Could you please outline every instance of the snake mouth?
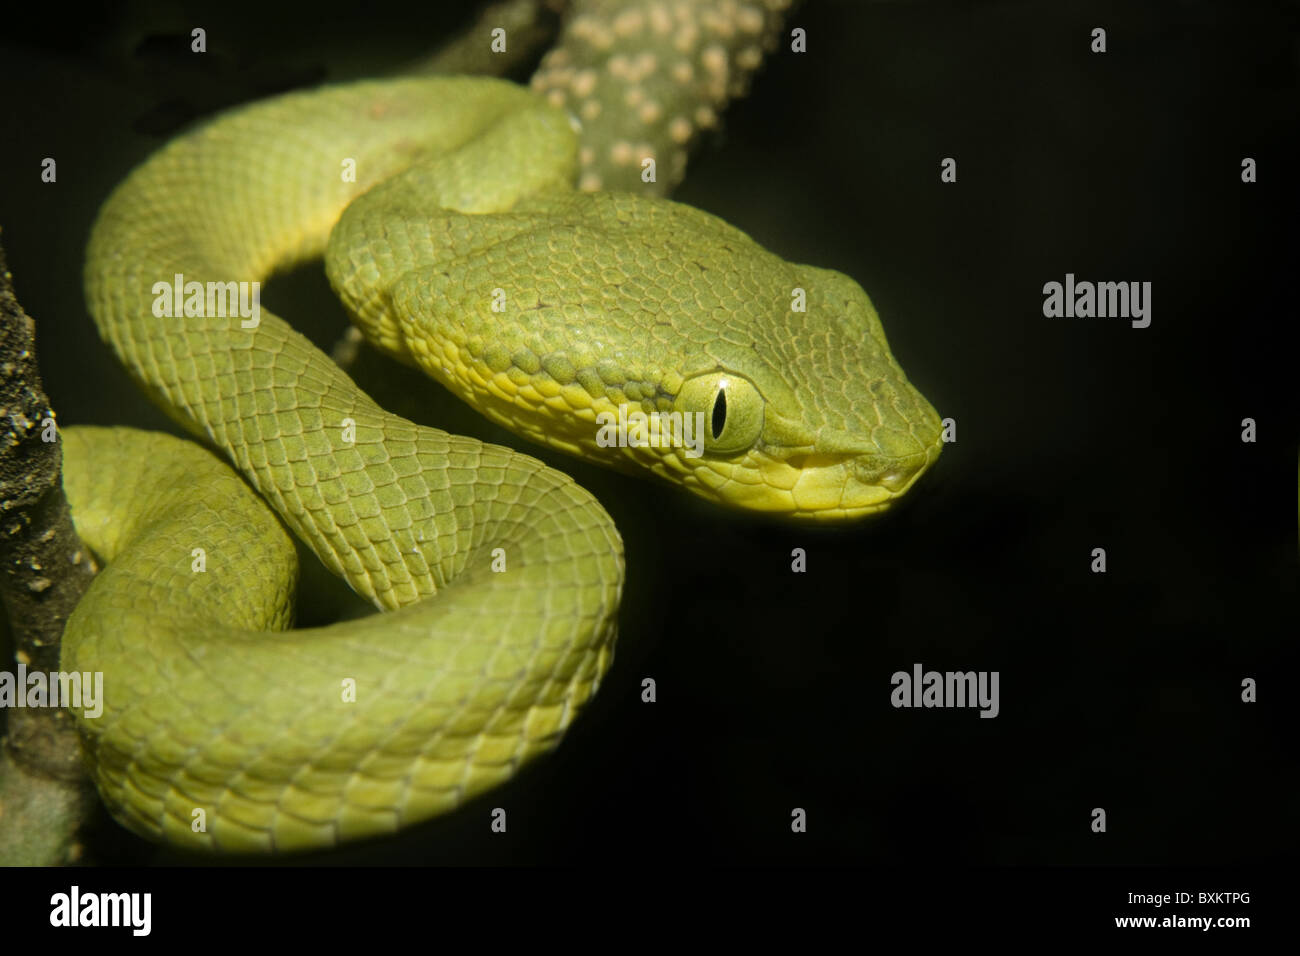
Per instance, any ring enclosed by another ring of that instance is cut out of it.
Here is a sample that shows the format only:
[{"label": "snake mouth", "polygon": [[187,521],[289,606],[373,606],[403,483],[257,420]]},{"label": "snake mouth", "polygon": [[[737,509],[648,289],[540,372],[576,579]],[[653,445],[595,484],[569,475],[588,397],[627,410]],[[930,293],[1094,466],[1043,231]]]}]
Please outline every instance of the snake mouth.
[{"label": "snake mouth", "polygon": [[877,455],[848,455],[817,453],[800,454],[787,458],[783,464],[797,474],[790,492],[793,508],[789,513],[793,518],[815,521],[834,521],[851,520],[883,512],[910,489],[938,456],[941,446],[934,445],[917,454],[900,457],[884,457]]}]

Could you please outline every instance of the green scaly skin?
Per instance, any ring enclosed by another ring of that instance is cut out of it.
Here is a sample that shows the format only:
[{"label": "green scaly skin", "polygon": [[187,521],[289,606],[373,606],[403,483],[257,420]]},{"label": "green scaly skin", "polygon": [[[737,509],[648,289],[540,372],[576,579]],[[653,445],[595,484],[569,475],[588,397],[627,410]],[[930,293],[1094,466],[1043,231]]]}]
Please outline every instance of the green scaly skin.
[{"label": "green scaly skin", "polygon": [[[611,661],[623,569],[621,539],[604,509],[569,478],[522,454],[410,423],[380,409],[317,349],[264,308],[254,330],[235,317],[155,316],[155,282],[251,282],[327,251],[329,277],[376,346],[425,369],[487,414],[527,436],[618,467],[648,470],[722,503],[811,519],[840,520],[879,510],[908,488],[939,452],[939,420],[894,362],[866,293],[841,274],[785,263],[712,216],[665,200],[573,192],[577,145],[567,117],[523,90],[497,80],[451,78],[371,82],[289,95],[235,111],[171,143],[133,173],[104,205],[87,250],[86,297],[102,335],[134,377],[177,420],[226,456],[243,482],[208,452],[171,438],[122,430],[68,429],[64,479],[79,531],[108,564],[70,620],[64,638],[63,669],[104,672],[104,715],[81,721],[99,791],[117,820],[146,837],[213,851],[269,851],[317,847],[389,831],[451,809],[554,746]],[[288,631],[294,579],[291,543],[261,500],[335,572],[387,613],[314,631]],[[703,413],[711,423],[702,457],[678,448],[602,448],[596,441],[596,413],[619,406]],[[725,426],[714,435],[719,390],[725,391]],[[804,289],[807,311],[791,312],[794,289]],[[355,159],[356,183],[340,175],[343,159]]]}]

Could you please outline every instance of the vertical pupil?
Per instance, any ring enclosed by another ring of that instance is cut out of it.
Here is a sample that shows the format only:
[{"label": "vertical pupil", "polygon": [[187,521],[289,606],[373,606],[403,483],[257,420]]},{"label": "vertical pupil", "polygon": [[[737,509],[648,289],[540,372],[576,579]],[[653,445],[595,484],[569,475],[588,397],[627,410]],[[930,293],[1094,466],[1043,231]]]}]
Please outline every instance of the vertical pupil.
[{"label": "vertical pupil", "polygon": [[720,388],[717,393],[714,406],[712,412],[712,431],[713,437],[716,441],[724,430],[726,419],[726,393],[724,388]]}]

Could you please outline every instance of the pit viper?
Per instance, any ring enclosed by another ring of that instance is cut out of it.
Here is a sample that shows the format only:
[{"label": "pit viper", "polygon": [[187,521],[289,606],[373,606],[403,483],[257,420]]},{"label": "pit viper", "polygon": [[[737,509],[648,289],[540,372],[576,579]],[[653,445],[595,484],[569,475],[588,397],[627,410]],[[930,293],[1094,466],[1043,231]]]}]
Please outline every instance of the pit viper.
[{"label": "pit viper", "polygon": [[[296,851],[392,831],[454,808],[552,747],[598,686],[611,661],[623,578],[622,540],[602,505],[565,475],[521,453],[412,423],[382,410],[318,349],[265,307],[252,320],[201,300],[158,307],[171,284],[250,284],[322,255],[331,284],[369,340],[523,436],[610,466],[652,474],[721,504],[812,521],[843,521],[881,510],[906,491],[939,453],[940,421],[894,360],[873,305],[856,281],[836,272],[786,262],[705,211],[633,193],[577,192],[575,120],[522,88],[494,79],[455,77],[370,81],[293,93],[231,111],[170,142],[131,174],[104,203],[90,237],[84,278],[88,308],[110,349],[154,400],[208,447],[131,429],[65,429],[65,487],[79,532],[105,566],[66,625],[62,669],[104,673],[103,715],[78,718],[96,787],[116,820],[142,836],[194,849],[239,852]],[[318,629],[290,630],[296,567],[289,530],[382,614]],[[702,421],[702,446],[599,441],[600,422],[623,408]]]}]

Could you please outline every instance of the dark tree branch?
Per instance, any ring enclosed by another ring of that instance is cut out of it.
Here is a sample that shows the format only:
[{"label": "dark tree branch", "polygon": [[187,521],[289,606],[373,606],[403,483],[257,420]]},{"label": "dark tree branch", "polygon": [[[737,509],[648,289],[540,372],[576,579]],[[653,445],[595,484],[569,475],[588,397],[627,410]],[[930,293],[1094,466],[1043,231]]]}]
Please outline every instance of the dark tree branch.
[{"label": "dark tree branch", "polygon": [[[61,482],[61,449],[52,409],[41,384],[35,357],[35,324],[17,302],[3,249],[0,245],[0,594],[9,622],[17,662],[30,671],[53,672],[59,670],[60,640],[66,621],[95,573],[94,562],[75,532]],[[82,762],[80,741],[70,713],[60,707],[8,709],[6,734],[0,749],[0,862],[65,863],[75,857],[75,834],[83,815],[94,805]]]}]

